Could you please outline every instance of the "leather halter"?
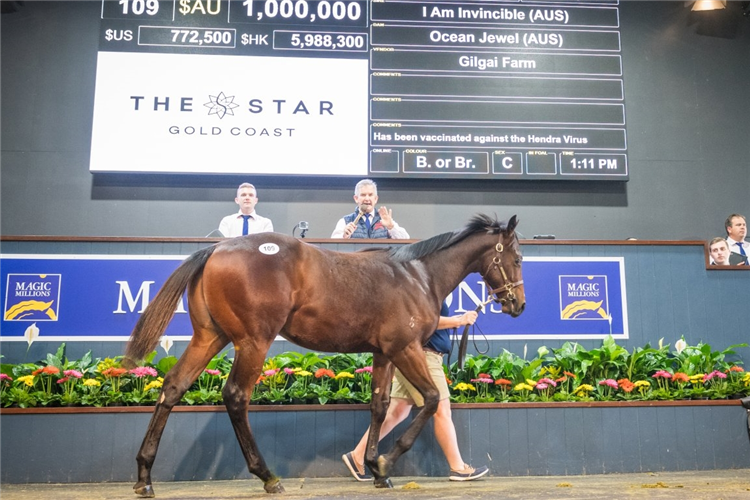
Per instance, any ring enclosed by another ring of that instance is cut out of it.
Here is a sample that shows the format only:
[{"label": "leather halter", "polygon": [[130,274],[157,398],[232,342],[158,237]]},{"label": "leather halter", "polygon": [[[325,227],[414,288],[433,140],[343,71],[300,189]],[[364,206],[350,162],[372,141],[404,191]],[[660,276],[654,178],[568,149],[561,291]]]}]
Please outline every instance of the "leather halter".
[{"label": "leather halter", "polygon": [[[508,302],[515,300],[516,296],[513,289],[523,285],[523,280],[513,282],[509,281],[507,273],[501,263],[504,246],[500,241],[495,246],[496,255],[494,256],[485,273],[483,273],[482,278],[487,286],[488,290],[488,296],[487,303],[489,303],[492,299],[504,305]],[[503,277],[504,285],[500,287],[492,289],[491,288],[485,277],[493,268],[498,269]],[[506,292],[502,298],[497,294],[502,292]]]},{"label": "leather halter", "polygon": [[[523,279],[515,282],[510,282],[506,272],[501,263],[504,246],[499,240],[495,247],[496,254],[493,258],[486,271],[482,274],[482,278],[486,285],[488,290],[488,296],[487,300],[477,306],[476,311],[477,313],[485,306],[494,300],[504,305],[515,300],[516,296],[513,289],[523,285]],[[469,325],[465,325],[461,335],[459,344],[458,363],[459,369],[463,369],[464,360],[466,355],[468,337]],[[493,268],[498,269],[502,275],[504,282],[503,286],[493,289],[490,286],[485,277]],[[502,298],[497,295],[500,292],[506,292]]]}]

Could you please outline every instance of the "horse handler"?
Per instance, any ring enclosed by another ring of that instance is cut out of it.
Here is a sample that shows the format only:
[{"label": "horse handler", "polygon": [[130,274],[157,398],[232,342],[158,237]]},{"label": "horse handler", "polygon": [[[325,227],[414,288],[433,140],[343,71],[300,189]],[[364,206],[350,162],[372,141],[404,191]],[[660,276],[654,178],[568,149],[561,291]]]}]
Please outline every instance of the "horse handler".
[{"label": "horse handler", "polygon": [[[443,368],[443,355],[449,353],[451,348],[450,329],[474,324],[478,315],[476,311],[469,311],[461,315],[450,316],[447,304],[443,302],[437,329],[424,346],[424,350],[429,371],[432,379],[439,391],[440,399],[434,418],[434,430],[435,436],[448,462],[450,469],[449,481],[470,481],[481,477],[488,473],[488,466],[475,468],[465,463],[460,453],[454,424],[452,420],[448,386]],[[402,375],[396,368],[390,395],[391,399],[386,416],[381,428],[379,440],[381,440],[409,415],[413,406],[423,407],[424,402],[422,396]],[[369,427],[354,450],[343,455],[342,459],[354,478],[359,481],[368,481],[373,479],[365,470],[363,465]]]}]

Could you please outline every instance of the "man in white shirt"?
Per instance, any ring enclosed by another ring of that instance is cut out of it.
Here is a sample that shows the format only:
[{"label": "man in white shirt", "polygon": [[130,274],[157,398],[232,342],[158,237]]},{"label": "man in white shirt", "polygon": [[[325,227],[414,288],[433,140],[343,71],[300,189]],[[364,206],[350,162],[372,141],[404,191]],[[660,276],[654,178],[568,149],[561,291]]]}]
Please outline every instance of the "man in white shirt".
[{"label": "man in white shirt", "polygon": [[235,202],[240,208],[238,213],[227,216],[222,219],[219,226],[219,231],[226,237],[236,237],[251,234],[266,232],[273,232],[272,220],[261,216],[256,213],[255,208],[258,202],[258,198],[256,189],[251,183],[243,183],[238,187]]},{"label": "man in white shirt", "polygon": [[742,257],[734,257],[730,256],[731,261],[742,261],[741,263],[747,264],[750,253],[750,243],[746,242],[747,230],[746,218],[739,214],[731,214],[726,220],[725,225],[727,236],[727,242],[730,252],[737,254]]},{"label": "man in white shirt", "polygon": [[353,198],[358,207],[354,212],[343,217],[339,220],[330,238],[360,238],[377,239],[381,238],[398,239],[409,239],[409,234],[393,220],[392,211],[382,206],[375,212],[375,206],[378,200],[377,185],[370,179],[364,179],[357,183]]}]

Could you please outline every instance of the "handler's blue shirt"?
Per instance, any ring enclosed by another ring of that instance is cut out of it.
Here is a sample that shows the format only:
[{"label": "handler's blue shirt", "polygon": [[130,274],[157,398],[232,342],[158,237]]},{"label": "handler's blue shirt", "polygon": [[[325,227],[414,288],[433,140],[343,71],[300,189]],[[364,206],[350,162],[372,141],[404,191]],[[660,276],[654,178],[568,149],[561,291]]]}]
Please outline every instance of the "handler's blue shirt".
[{"label": "handler's blue shirt", "polygon": [[[450,329],[439,329],[434,332],[425,345],[428,348],[443,354],[447,354],[450,353],[451,349]],[[448,317],[450,314],[447,304],[443,301],[440,314],[442,316]]]}]

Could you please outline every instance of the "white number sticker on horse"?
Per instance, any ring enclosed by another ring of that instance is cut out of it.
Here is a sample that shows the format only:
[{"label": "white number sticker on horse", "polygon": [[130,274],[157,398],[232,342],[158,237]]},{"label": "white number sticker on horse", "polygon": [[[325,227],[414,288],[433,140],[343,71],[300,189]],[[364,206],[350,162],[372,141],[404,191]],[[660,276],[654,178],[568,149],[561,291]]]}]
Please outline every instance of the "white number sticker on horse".
[{"label": "white number sticker on horse", "polygon": [[278,253],[279,251],[279,247],[277,244],[273,243],[264,243],[266,244],[261,244],[259,247],[259,251],[264,254],[268,255],[272,255]]}]

